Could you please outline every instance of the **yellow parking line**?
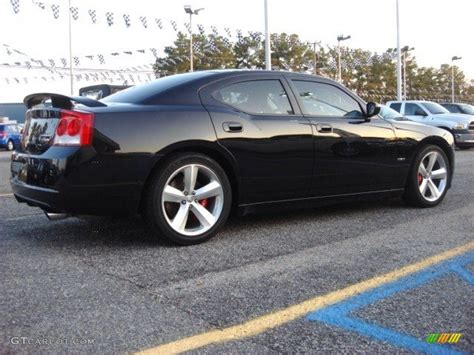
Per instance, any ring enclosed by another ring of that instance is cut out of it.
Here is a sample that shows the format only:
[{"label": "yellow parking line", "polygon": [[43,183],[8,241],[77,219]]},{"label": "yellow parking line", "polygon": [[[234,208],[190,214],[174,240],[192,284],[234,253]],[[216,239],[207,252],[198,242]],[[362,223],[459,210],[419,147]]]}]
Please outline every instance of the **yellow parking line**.
[{"label": "yellow parking line", "polygon": [[427,258],[419,262],[405,266],[390,272],[324,295],[316,297],[295,305],[253,319],[241,324],[222,329],[211,330],[203,333],[188,337],[139,352],[136,354],[162,354],[179,353],[203,347],[207,345],[251,337],[294,320],[302,317],[309,313],[325,307],[374,288],[401,278],[419,271],[423,269],[474,249],[474,241],[467,244]]},{"label": "yellow parking line", "polygon": [[6,197],[13,196],[13,193],[9,193],[5,194],[0,194],[0,197]]}]

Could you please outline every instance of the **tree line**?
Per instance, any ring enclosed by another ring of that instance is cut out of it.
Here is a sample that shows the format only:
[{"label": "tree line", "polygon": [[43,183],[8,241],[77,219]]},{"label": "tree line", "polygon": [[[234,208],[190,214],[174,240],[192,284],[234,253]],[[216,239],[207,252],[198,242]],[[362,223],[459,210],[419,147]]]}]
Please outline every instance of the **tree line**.
[{"label": "tree line", "polygon": [[[397,64],[396,49],[388,48],[384,53],[377,53],[361,49],[353,49],[341,46],[342,83],[364,99],[383,103],[396,97],[396,68]],[[208,33],[202,32],[193,35],[194,70],[221,69],[265,69],[265,41],[262,32],[237,33],[233,38],[216,32]],[[302,41],[297,34],[271,33],[272,69],[316,74],[334,79],[337,77],[337,64],[338,52],[337,47],[323,46]],[[411,51],[404,52],[406,65],[403,73],[406,86],[407,99],[421,99],[441,102],[451,100],[451,64],[442,64],[439,68],[419,66]],[[159,77],[190,71],[189,56],[190,39],[188,35],[179,31],[174,42],[165,48],[163,56],[156,59],[154,70]],[[462,70],[455,65],[454,72],[456,101],[474,103],[474,81],[468,82]]]}]

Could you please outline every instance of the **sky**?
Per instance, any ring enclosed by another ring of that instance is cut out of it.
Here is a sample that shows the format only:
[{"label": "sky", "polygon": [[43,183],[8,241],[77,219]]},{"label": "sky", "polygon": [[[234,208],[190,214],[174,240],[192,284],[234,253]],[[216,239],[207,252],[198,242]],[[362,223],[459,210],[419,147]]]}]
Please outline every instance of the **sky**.
[{"label": "sky", "polygon": [[[124,84],[124,79],[109,71],[128,68],[124,74],[128,84],[132,84],[130,74],[136,82],[149,80],[150,67],[144,67],[155,62],[149,48],[156,48],[160,55],[165,46],[172,44],[176,34],[169,21],[176,21],[179,30],[186,31],[185,24],[189,19],[183,10],[183,5],[190,5],[194,8],[205,8],[193,20],[193,31],[198,31],[197,25],[201,23],[209,32],[212,25],[224,34],[227,27],[235,34],[236,28],[245,31],[264,31],[264,0],[178,0],[174,1],[148,0],[70,0],[73,7],[79,8],[79,19],[72,22],[72,42],[73,56],[78,56],[81,62],[74,74],[98,73],[100,81],[75,80],[73,92],[77,95],[80,87],[101,83],[105,79],[116,84]],[[5,63],[23,62],[30,58],[39,59],[48,65],[48,59],[53,59],[56,66],[61,67],[60,58],[69,58],[69,51],[67,10],[68,0],[43,0],[44,10],[33,3],[41,0],[19,0],[19,13],[14,13],[10,0],[0,0],[0,98],[0,102],[21,102],[24,96],[33,92],[56,92],[70,94],[70,77],[59,78],[58,72],[67,73],[64,69],[51,73],[44,69],[30,69],[1,65]],[[381,52],[396,46],[396,33],[395,0],[290,0],[268,0],[270,32],[296,33],[305,41],[321,41],[323,45],[335,45],[339,34],[350,35],[351,39],[343,43],[349,47]],[[474,79],[474,47],[472,43],[474,12],[474,0],[399,0],[401,45],[415,47],[413,53],[419,65],[439,67],[442,63],[450,63],[452,56],[461,56],[462,60],[456,62],[469,79]],[[92,24],[88,12],[89,8],[96,10],[98,24]],[[106,12],[114,12],[114,25],[109,27],[106,22]],[[60,5],[59,19],[54,19],[50,5]],[[131,25],[128,29],[124,25],[123,14],[131,15]],[[145,29],[139,20],[139,16],[147,16],[149,28]],[[13,52],[9,55],[3,43],[25,54]],[[162,19],[164,29],[159,29],[154,22],[154,18]],[[98,63],[97,54],[104,55],[105,64]],[[85,55],[95,55],[92,61]],[[146,49],[145,53],[136,52],[141,49]],[[123,51],[133,51],[131,56]],[[121,53],[115,57],[109,53]]]}]

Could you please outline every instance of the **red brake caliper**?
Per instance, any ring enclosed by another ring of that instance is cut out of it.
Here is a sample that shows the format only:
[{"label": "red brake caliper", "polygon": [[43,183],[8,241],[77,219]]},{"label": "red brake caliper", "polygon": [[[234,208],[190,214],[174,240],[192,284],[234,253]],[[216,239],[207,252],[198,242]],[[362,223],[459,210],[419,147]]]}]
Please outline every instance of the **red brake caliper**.
[{"label": "red brake caliper", "polygon": [[207,208],[209,202],[207,198],[205,199],[199,200],[198,203],[202,205],[205,208]]},{"label": "red brake caliper", "polygon": [[418,174],[418,183],[420,186],[423,181],[423,176],[420,174]]}]

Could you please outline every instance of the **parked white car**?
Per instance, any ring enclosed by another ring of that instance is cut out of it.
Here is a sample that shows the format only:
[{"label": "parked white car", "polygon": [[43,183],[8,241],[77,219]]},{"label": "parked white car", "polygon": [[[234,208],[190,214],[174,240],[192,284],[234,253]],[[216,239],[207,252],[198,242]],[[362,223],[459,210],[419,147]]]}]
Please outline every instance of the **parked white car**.
[{"label": "parked white car", "polygon": [[462,149],[468,149],[474,146],[474,116],[465,114],[451,113],[446,109],[440,105],[436,103],[428,101],[390,101],[385,105],[398,112],[403,116],[413,121],[445,129],[451,132],[454,136],[456,146]]}]

